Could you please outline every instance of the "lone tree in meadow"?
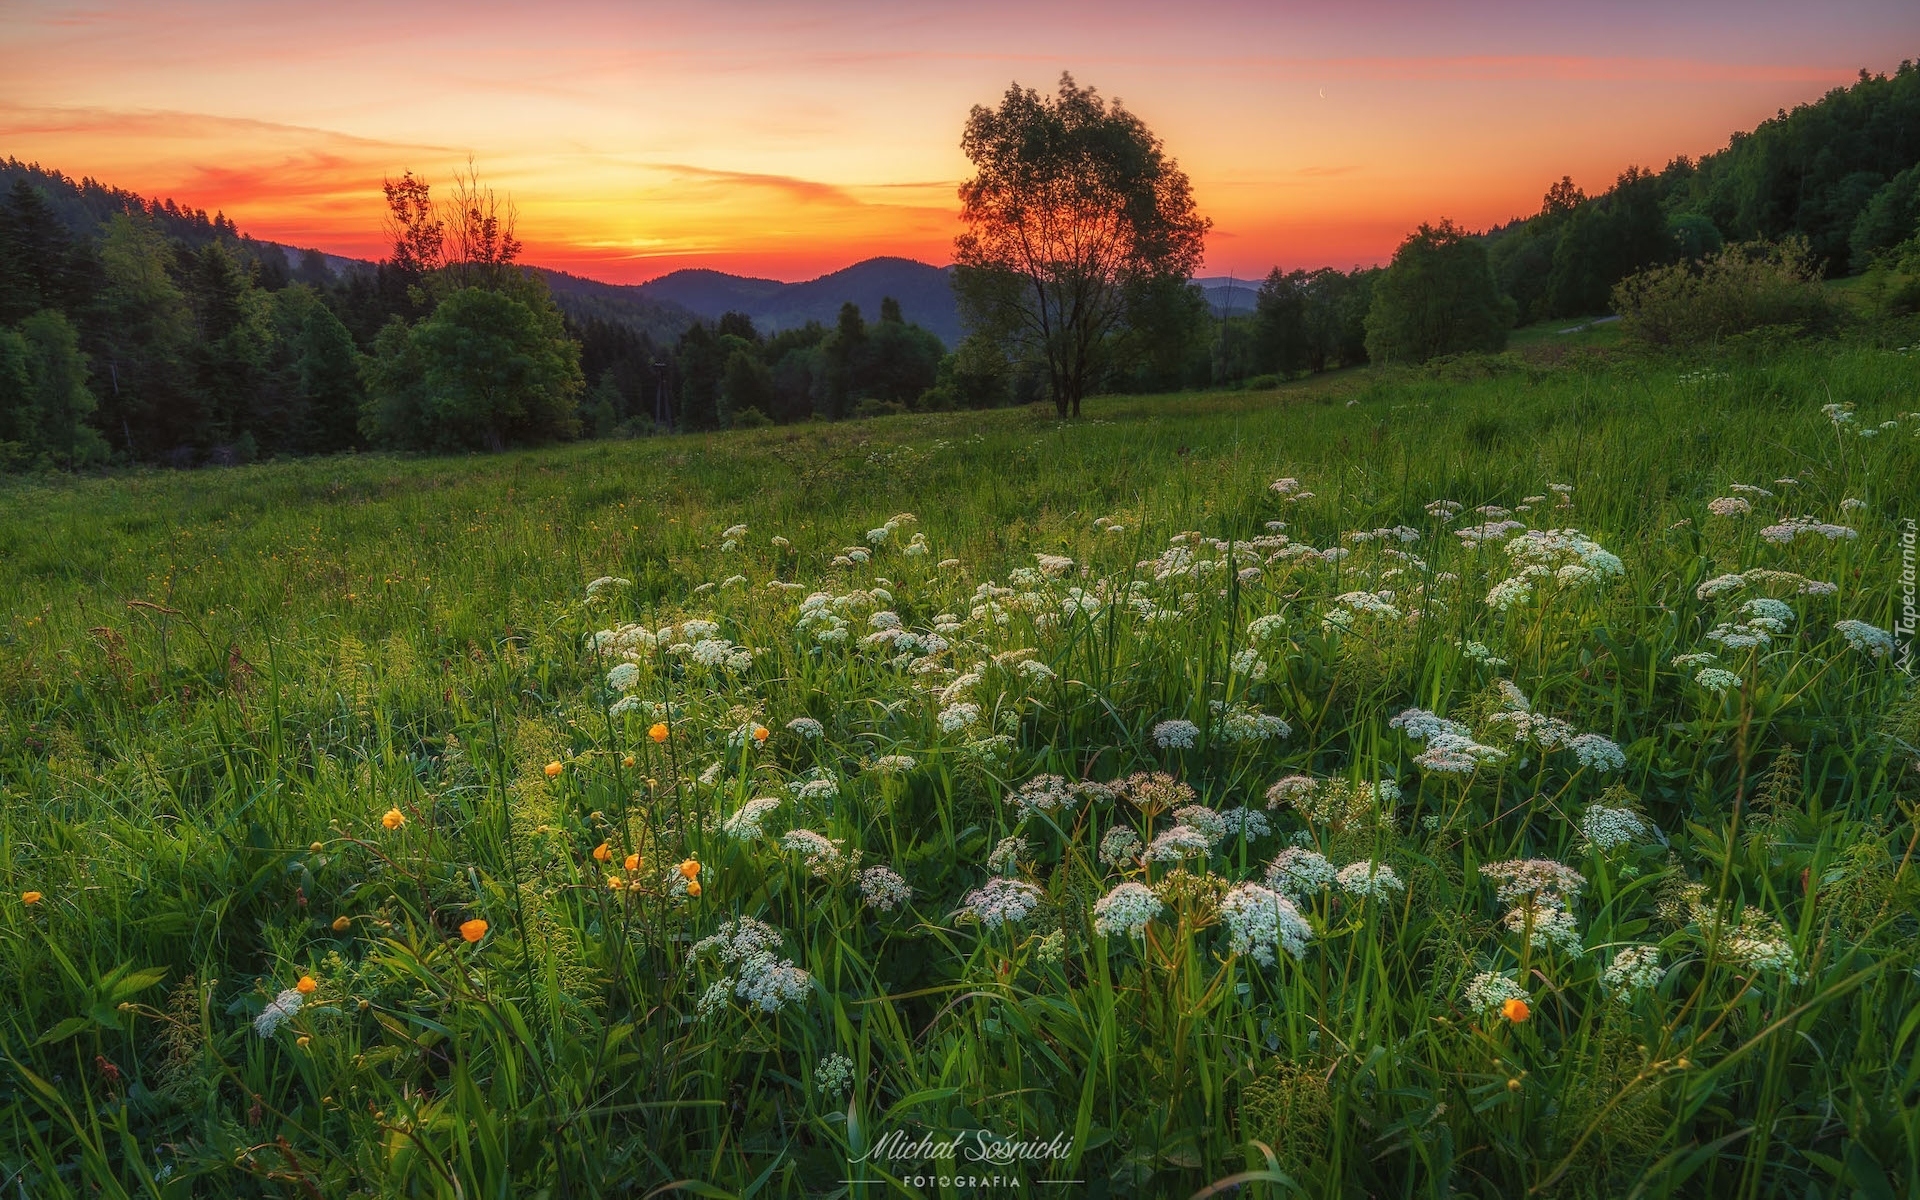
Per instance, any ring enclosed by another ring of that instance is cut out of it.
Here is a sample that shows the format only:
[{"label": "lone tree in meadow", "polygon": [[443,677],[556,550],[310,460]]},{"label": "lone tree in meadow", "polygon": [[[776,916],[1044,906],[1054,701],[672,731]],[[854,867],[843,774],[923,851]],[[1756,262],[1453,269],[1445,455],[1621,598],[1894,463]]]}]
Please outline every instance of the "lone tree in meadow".
[{"label": "lone tree in meadow", "polygon": [[1399,246],[1390,264],[1374,286],[1371,305],[1365,321],[1367,354],[1375,362],[1424,362],[1442,355],[1464,351],[1496,352],[1505,348],[1508,331],[1514,323],[1516,305],[1500,291],[1482,242],[1446,219],[1437,226],[1422,225]]},{"label": "lone tree in meadow", "polygon": [[1110,338],[1127,323],[1129,307],[1159,280],[1189,278],[1200,261],[1207,222],[1195,210],[1188,179],[1139,118],[1063,73],[1054,99],[1012,84],[997,109],[977,106],[970,112],[961,146],[978,172],[959,189],[967,232],[956,240],[955,290],[968,325],[1046,364],[1051,395],[1061,416],[1079,415],[1081,398],[1096,381]]}]

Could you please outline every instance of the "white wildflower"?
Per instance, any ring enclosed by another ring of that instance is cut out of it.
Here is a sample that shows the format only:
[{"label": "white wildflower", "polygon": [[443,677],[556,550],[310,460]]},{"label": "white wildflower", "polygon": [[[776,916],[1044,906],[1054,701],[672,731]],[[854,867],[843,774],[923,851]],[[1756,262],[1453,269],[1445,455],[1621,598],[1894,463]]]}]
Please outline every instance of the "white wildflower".
[{"label": "white wildflower", "polygon": [[1638,814],[1627,808],[1618,808],[1594,803],[1583,812],[1581,823],[1582,833],[1588,845],[1596,850],[1604,853],[1647,837],[1648,827]]},{"label": "white wildflower", "polygon": [[886,866],[874,866],[861,871],[858,877],[859,887],[864,900],[868,907],[885,912],[892,912],[908,903],[912,896],[912,889],[898,873]]},{"label": "white wildflower", "polygon": [[763,821],[780,806],[781,800],[773,797],[759,797],[749,801],[725,821],[722,827],[725,833],[736,840],[747,841],[756,840],[764,835]]},{"label": "white wildflower", "polygon": [[1114,826],[1104,835],[1099,844],[1098,857],[1102,862],[1114,867],[1131,866],[1139,858],[1142,844],[1139,835],[1131,828],[1124,826]]},{"label": "white wildflower", "polygon": [[1194,746],[1199,736],[1199,729],[1193,722],[1182,719],[1172,719],[1159,722],[1153,727],[1152,736],[1157,746],[1164,749],[1187,749]]},{"label": "white wildflower", "polygon": [[1266,791],[1267,807],[1271,809],[1287,805],[1296,805],[1302,800],[1312,795],[1317,785],[1316,781],[1309,776],[1296,774],[1288,776],[1272,784]]},{"label": "white wildflower", "polygon": [[1156,862],[1175,862],[1189,856],[1206,856],[1210,854],[1214,843],[1201,831],[1185,825],[1175,825],[1152,839],[1145,852],[1145,860]]},{"label": "white wildflower", "polygon": [[1568,908],[1543,900],[1534,900],[1507,913],[1503,921],[1508,931],[1526,935],[1534,949],[1557,947],[1570,954],[1579,955],[1582,951],[1576,920]]},{"label": "white wildflower", "polygon": [[827,802],[835,799],[841,794],[837,781],[826,776],[803,781],[794,790],[796,797],[804,803]]},{"label": "white wildflower", "polygon": [[822,1094],[836,1098],[847,1093],[851,1086],[854,1072],[854,1063],[846,1056],[836,1052],[823,1057],[816,1066],[815,1077],[816,1087]]},{"label": "white wildflower", "polygon": [[1627,946],[1619,951],[1602,975],[1603,987],[1623,998],[1637,992],[1656,988],[1666,973],[1660,965],[1660,949],[1652,945]]},{"label": "white wildflower", "polygon": [[1245,807],[1236,807],[1220,814],[1220,820],[1229,836],[1237,836],[1244,841],[1253,841],[1270,836],[1272,829],[1270,822],[1263,812]]},{"label": "white wildflower", "polygon": [[1795,951],[1781,924],[1773,918],[1751,908],[1743,910],[1739,924],[1722,943],[1722,948],[1731,959],[1754,971],[1783,973],[1794,980]]},{"label": "white wildflower", "polygon": [[1505,976],[1494,972],[1484,972],[1476,975],[1468,984],[1463,997],[1468,1010],[1480,1014],[1486,1014],[1500,1010],[1507,1001],[1516,999],[1525,1002],[1530,1002],[1530,996],[1526,989]]},{"label": "white wildflower", "polygon": [[1326,890],[1335,884],[1338,872],[1324,856],[1313,850],[1295,846],[1286,848],[1269,865],[1265,877],[1267,885],[1297,903],[1309,896]]},{"label": "white wildflower", "polygon": [[990,870],[998,874],[1009,874],[1016,870],[1021,859],[1029,855],[1030,847],[1026,837],[1015,835],[1001,839],[987,858],[987,865]]},{"label": "white wildflower", "polygon": [[1585,876],[1557,861],[1542,859],[1508,860],[1484,864],[1479,869],[1481,873],[1496,882],[1496,897],[1502,904],[1511,904],[1528,897],[1544,898],[1563,906],[1568,906],[1586,884]]},{"label": "white wildflower", "polygon": [[811,874],[817,877],[827,875],[841,866],[845,859],[844,852],[838,843],[814,831],[806,829],[794,829],[783,835],[779,843],[783,850],[797,852],[801,854]]},{"label": "white wildflower", "polygon": [[1256,884],[1243,882],[1233,887],[1220,902],[1220,915],[1230,934],[1230,953],[1250,955],[1257,964],[1272,966],[1276,961],[1276,951],[1282,950],[1297,960],[1303,958],[1312,933],[1311,927],[1291,901],[1271,889]]},{"label": "white wildflower", "polygon": [[[1243,704],[1224,705],[1218,701],[1213,701],[1211,708],[1217,720],[1216,726],[1221,741],[1231,744],[1257,743],[1271,739],[1286,739],[1292,733],[1289,724],[1278,717],[1263,713]],[[1156,727],[1155,736],[1159,740],[1161,727]]]},{"label": "white wildflower", "polygon": [[956,733],[980,721],[981,711],[979,704],[969,702],[960,702],[948,706],[940,711],[937,718],[940,729],[947,733]]},{"label": "white wildflower", "polygon": [[1217,845],[1227,837],[1228,829],[1224,818],[1210,807],[1193,804],[1177,808],[1173,815],[1177,824],[1192,828],[1207,838],[1210,845]]},{"label": "white wildflower", "polygon": [[283,990],[264,1007],[253,1023],[255,1031],[261,1038],[271,1038],[284,1023],[299,1013],[304,1005],[306,996],[295,987]]},{"label": "white wildflower", "polygon": [[1589,733],[1572,738],[1568,746],[1574,753],[1580,765],[1601,772],[1610,772],[1624,769],[1626,762],[1625,754],[1615,742],[1599,734]]},{"label": "white wildflower", "polygon": [[1094,904],[1094,929],[1097,934],[1106,936],[1117,933],[1141,938],[1148,923],[1164,911],[1164,905],[1145,884],[1133,881],[1121,883]]},{"label": "white wildflower", "polygon": [[1030,882],[1003,877],[995,877],[965,897],[963,913],[985,925],[1022,922],[1044,898],[1041,890]]},{"label": "white wildflower", "polygon": [[1730,690],[1740,688],[1744,682],[1741,676],[1731,671],[1714,667],[1706,667],[1695,673],[1695,682],[1705,689],[1718,693],[1724,693]]},{"label": "white wildflower", "polygon": [[1390,865],[1374,861],[1358,861],[1338,870],[1335,881],[1342,890],[1354,896],[1388,900],[1391,892],[1404,890],[1405,886]]},{"label": "white wildflower", "polygon": [[1834,629],[1844,637],[1850,647],[1876,658],[1888,656],[1894,652],[1895,644],[1891,633],[1865,622],[1850,619],[1836,622]]}]

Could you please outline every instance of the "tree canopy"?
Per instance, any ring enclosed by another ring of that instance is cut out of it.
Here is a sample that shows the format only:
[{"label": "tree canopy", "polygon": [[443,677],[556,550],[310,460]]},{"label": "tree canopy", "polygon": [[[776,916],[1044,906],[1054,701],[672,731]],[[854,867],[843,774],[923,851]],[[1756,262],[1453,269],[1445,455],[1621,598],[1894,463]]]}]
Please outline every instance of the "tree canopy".
[{"label": "tree canopy", "polygon": [[1366,350],[1375,361],[1423,362],[1441,355],[1471,350],[1492,351],[1503,349],[1514,318],[1514,301],[1503,295],[1492,274],[1485,245],[1446,219],[1436,226],[1424,224],[1398,248],[1389,266],[1375,284],[1366,323]]},{"label": "tree canopy", "polygon": [[1198,265],[1208,221],[1197,213],[1186,176],[1139,117],[1062,74],[1055,97],[1012,84],[998,108],[974,107],[965,126],[961,146],[977,172],[959,189],[966,232],[956,240],[956,288],[968,326],[1019,347],[1045,364],[1050,394],[1061,416],[1078,414],[1082,397],[1096,382],[1112,336],[1124,326],[1137,285],[1156,277],[1189,278]]}]

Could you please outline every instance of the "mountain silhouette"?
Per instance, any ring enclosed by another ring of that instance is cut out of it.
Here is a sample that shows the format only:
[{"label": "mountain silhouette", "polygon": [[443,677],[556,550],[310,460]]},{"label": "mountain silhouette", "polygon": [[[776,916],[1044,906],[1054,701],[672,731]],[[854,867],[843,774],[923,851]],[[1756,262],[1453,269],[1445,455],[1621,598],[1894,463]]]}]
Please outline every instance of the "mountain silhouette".
[{"label": "mountain silhouette", "polygon": [[683,269],[626,289],[649,299],[669,302],[711,321],[730,311],[747,313],[762,332],[799,327],[811,319],[832,327],[843,303],[854,302],[868,321],[877,319],[883,298],[892,297],[900,303],[903,318],[937,335],[951,350],[963,337],[956,300],[951,288],[951,268],[939,268],[907,258],[875,257],[809,281],[790,284],[705,269]]}]

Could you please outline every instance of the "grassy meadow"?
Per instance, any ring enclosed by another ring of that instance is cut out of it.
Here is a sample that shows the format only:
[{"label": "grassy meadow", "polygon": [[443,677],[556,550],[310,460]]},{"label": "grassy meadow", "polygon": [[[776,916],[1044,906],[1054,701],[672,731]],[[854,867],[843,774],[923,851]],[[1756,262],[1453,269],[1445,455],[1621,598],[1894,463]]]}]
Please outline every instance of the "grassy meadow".
[{"label": "grassy meadow", "polygon": [[1343,373],[1272,392],[1091,399],[1080,423],[1029,410],[923,415],[425,461],[377,456],[0,485],[0,1196],[514,1197],[1069,1194],[1128,1196],[1866,1196],[1920,1195],[1920,974],[1916,974],[1920,702],[1895,650],[1903,522],[1920,515],[1920,359],[1877,348],[1798,347],[1762,359],[1672,363],[1618,357],[1603,327],[1588,351]]}]

